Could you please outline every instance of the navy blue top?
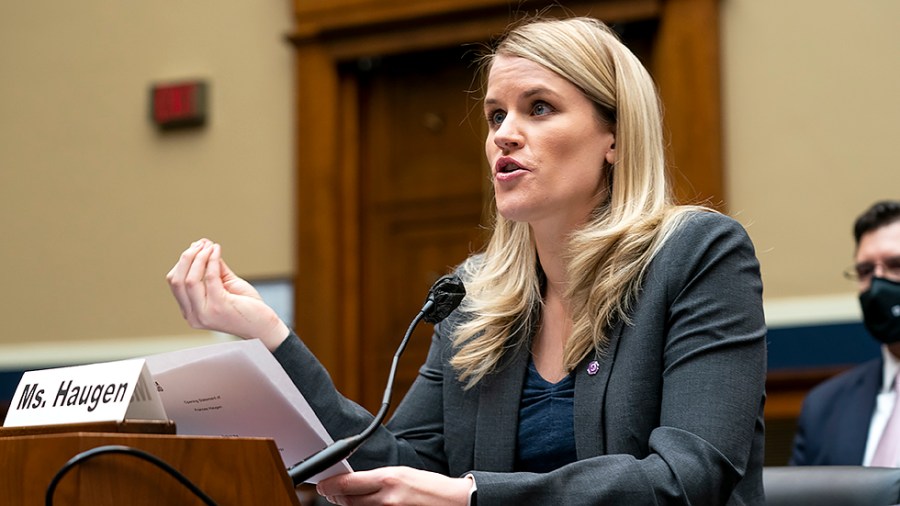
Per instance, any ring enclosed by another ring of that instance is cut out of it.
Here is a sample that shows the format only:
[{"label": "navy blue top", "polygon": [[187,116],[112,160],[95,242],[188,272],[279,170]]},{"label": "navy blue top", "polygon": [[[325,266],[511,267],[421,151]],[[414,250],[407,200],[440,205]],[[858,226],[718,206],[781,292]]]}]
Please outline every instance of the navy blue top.
[{"label": "navy blue top", "polygon": [[529,360],[527,374],[520,404],[518,433],[515,470],[520,471],[541,473],[551,471],[577,460],[574,433],[574,372],[568,375],[557,383],[550,383],[540,376],[533,361]]}]

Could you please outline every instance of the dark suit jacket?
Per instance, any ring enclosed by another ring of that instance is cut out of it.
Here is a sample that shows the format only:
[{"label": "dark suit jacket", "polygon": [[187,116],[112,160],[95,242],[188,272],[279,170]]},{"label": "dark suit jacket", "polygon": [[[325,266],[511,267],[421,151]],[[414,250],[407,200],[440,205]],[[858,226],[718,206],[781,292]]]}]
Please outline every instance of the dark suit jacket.
[{"label": "dark suit jacket", "polygon": [[870,423],[882,381],[883,359],[879,357],[823,382],[810,391],[804,401],[795,436],[790,463],[794,465],[862,465]]},{"label": "dark suit jacket", "polygon": [[[578,461],[546,474],[513,472],[519,405],[529,349],[509,350],[500,369],[470,390],[465,390],[448,362],[454,351],[449,335],[466,315],[458,311],[436,326],[429,355],[417,379],[386,428],[379,429],[349,460],[356,470],[386,465],[407,465],[459,477],[471,471],[477,483],[478,505],[575,505],[762,504],[763,416],[766,353],[759,270],[752,246],[743,228],[731,219],[715,213],[699,213],[689,218],[666,243],[648,267],[642,290],[632,312],[630,324],[616,323],[604,354],[589,357],[576,369],[574,419]],[[370,422],[372,416],[337,393],[327,374],[299,339],[290,337],[274,353],[335,439],[358,433]],[[590,360],[599,360],[599,373],[587,373]]]}]

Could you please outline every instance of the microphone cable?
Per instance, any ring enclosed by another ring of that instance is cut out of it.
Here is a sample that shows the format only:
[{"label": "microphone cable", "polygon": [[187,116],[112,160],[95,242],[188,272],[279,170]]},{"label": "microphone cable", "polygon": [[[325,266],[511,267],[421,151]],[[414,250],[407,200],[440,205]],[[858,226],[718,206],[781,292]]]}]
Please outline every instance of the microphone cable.
[{"label": "microphone cable", "polygon": [[76,455],[63,465],[53,478],[48,486],[45,499],[45,506],[52,506],[55,491],[60,481],[70,470],[92,458],[105,454],[121,454],[133,456],[155,465],[177,480],[208,506],[218,506],[216,502],[212,499],[179,471],[161,459],[147,452],[131,447],[120,445],[104,445],[87,450]]}]

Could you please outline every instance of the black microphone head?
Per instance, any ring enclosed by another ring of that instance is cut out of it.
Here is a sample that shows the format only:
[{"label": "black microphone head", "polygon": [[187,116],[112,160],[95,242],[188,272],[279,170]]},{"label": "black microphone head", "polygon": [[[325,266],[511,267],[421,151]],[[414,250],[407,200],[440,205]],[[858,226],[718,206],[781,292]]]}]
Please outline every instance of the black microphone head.
[{"label": "black microphone head", "polygon": [[426,300],[432,300],[434,303],[424,317],[425,321],[432,324],[436,324],[444,319],[457,308],[465,296],[466,292],[464,285],[457,275],[445,275],[437,280],[430,289]]}]

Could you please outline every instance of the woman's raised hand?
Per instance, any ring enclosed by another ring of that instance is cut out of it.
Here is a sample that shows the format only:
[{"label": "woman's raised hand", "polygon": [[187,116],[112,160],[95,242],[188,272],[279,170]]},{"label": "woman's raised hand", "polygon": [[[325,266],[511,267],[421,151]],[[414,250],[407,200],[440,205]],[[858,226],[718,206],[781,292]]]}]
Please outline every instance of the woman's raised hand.
[{"label": "woman's raised hand", "polygon": [[272,351],[290,334],[288,328],[271,307],[266,304],[252,285],[234,274],[221,257],[221,246],[205,238],[197,241],[184,251],[176,264],[168,273],[166,279],[180,307],[183,316],[193,328],[219,331],[247,339],[258,338]]}]

